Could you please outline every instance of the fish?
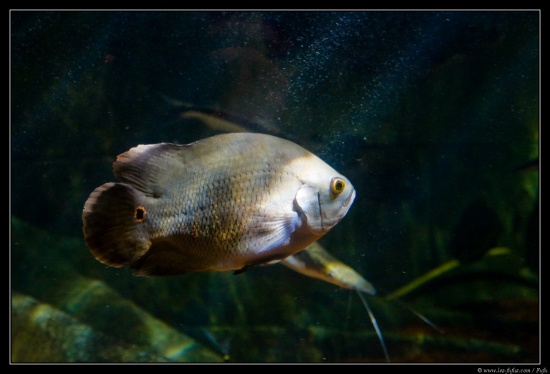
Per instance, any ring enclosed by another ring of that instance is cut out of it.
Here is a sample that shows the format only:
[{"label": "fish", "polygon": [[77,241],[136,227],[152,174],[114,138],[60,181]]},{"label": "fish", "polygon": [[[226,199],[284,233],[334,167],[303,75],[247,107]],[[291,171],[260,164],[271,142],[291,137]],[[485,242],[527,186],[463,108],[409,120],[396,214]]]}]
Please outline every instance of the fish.
[{"label": "fish", "polygon": [[108,182],[93,190],[84,204],[82,216],[84,241],[94,256],[101,263],[114,267],[128,266],[139,276],[159,276],[208,271],[233,271],[238,274],[252,267],[275,263],[302,250],[322,237],[344,218],[354,201],[356,192],[351,182],[318,157],[297,144],[279,137],[255,133],[231,133],[217,135],[185,145],[166,143],[139,145],[118,156],[113,164],[113,172],[119,182]]},{"label": "fish", "polygon": [[391,361],[383,336],[378,324],[375,316],[362,293],[374,296],[377,292],[373,285],[352,268],[334,257],[322,246],[318,242],[314,242],[303,250],[282,260],[280,263],[290,269],[309,277],[319,279],[338,286],[342,288],[356,291],[356,292],[367,312],[380,342],[387,362]]},{"label": "fish", "polygon": [[[190,120],[194,120],[199,122],[206,128],[221,133],[250,132],[257,132],[280,137],[283,134],[273,125],[258,119],[252,121],[239,114],[220,109],[219,106],[212,106],[198,105],[191,103],[174,99],[162,93],[159,93],[160,97],[168,104],[171,109],[177,111],[179,119],[183,121]],[[285,134],[287,139],[289,134]]]},{"label": "fish", "polygon": [[356,290],[371,295],[376,295],[376,290],[373,285],[352,268],[337,259],[333,256],[322,246],[318,242],[314,242],[303,250],[282,260],[281,264],[297,272],[310,277],[319,279],[346,289]]},{"label": "fish", "polygon": [[240,132],[246,132],[245,128],[232,122],[227,120],[220,115],[216,115],[212,113],[206,113],[201,110],[189,110],[181,112],[180,119],[185,120],[198,120],[209,125],[210,128],[216,131],[233,133]]},{"label": "fish", "polygon": [[[339,260],[332,255],[318,242],[314,242],[303,250],[280,261],[280,263],[288,268],[306,276],[324,281],[336,285],[341,288],[352,290],[356,292],[367,312],[372,325],[377,335],[386,360],[387,362],[391,362],[390,356],[381,330],[375,316],[364,295],[374,296],[378,293],[373,285],[352,268]],[[389,301],[396,302],[402,307],[408,310],[432,328],[441,334],[444,333],[431,320],[408,305],[392,294],[390,294],[384,297]]]}]

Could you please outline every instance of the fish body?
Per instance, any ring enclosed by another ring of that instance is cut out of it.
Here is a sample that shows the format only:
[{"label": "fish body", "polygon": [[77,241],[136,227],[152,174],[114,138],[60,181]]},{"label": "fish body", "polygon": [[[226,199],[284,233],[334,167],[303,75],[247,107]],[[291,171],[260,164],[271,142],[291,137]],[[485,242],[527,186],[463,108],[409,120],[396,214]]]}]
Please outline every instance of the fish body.
[{"label": "fish body", "polygon": [[242,271],[249,267],[276,262],[301,250],[324,235],[345,216],[355,198],[355,191],[350,181],[312,153],[292,142],[268,135],[248,133],[219,134],[187,145],[164,143],[137,146],[118,156],[113,165],[113,171],[119,182],[105,183],[91,193],[83,208],[83,234],[89,249],[100,262],[116,267],[128,266],[134,269],[136,275],[165,275],[204,271]]}]

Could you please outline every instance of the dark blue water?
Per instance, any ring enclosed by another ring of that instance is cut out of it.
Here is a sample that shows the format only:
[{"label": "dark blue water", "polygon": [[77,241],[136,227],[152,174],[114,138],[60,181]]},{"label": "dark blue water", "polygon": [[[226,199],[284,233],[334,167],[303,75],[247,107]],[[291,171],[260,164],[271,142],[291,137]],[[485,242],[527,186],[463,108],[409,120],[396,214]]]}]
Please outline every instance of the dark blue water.
[{"label": "dark blue water", "polygon": [[[127,269],[106,268],[92,257],[82,238],[82,207],[92,189],[114,178],[110,167],[117,155],[138,144],[165,142],[187,143],[224,131],[184,115],[190,109],[221,116],[251,131],[271,133],[292,140],[315,153],[352,181],[358,193],[351,211],[320,243],[331,253],[373,283],[381,295],[368,298],[387,341],[390,358],[397,362],[539,362],[539,145],[540,13],[535,11],[463,12],[292,12],[50,12],[14,11],[10,12],[11,70],[10,185],[11,229],[12,361],[113,361],[356,362],[385,362],[383,351],[360,299],[352,292],[276,265],[252,270],[236,276],[229,273],[202,273],[163,278],[137,278]],[[392,298],[396,297],[431,319],[445,334],[428,326]]]}]

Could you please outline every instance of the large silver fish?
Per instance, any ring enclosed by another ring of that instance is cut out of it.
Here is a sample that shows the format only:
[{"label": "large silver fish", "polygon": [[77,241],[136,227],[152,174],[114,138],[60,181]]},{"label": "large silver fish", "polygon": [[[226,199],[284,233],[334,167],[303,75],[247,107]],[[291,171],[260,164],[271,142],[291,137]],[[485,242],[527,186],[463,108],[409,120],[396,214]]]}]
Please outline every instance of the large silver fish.
[{"label": "large silver fish", "polygon": [[83,208],[83,230],[85,241],[96,258],[103,263],[116,267],[127,265],[134,269],[136,275],[164,275],[204,271],[242,271],[251,266],[273,263],[298,252],[324,235],[346,215],[355,197],[355,191],[350,181],[313,154],[292,142],[268,135],[245,133],[216,135],[187,145],[165,143],[137,146],[118,156],[113,165],[113,171],[120,183],[105,183],[91,193]]}]

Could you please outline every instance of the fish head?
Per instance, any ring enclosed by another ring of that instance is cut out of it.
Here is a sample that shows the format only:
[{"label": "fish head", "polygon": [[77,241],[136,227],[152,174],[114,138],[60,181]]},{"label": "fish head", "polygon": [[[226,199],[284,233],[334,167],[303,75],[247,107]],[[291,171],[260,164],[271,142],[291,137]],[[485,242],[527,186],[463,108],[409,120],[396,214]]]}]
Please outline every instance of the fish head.
[{"label": "fish head", "polygon": [[346,215],[354,200],[356,193],[352,183],[345,177],[326,165],[328,167],[319,172],[309,174],[307,177],[302,179],[302,184],[296,194],[294,204],[307,228],[315,235],[322,236],[338,223]]}]

